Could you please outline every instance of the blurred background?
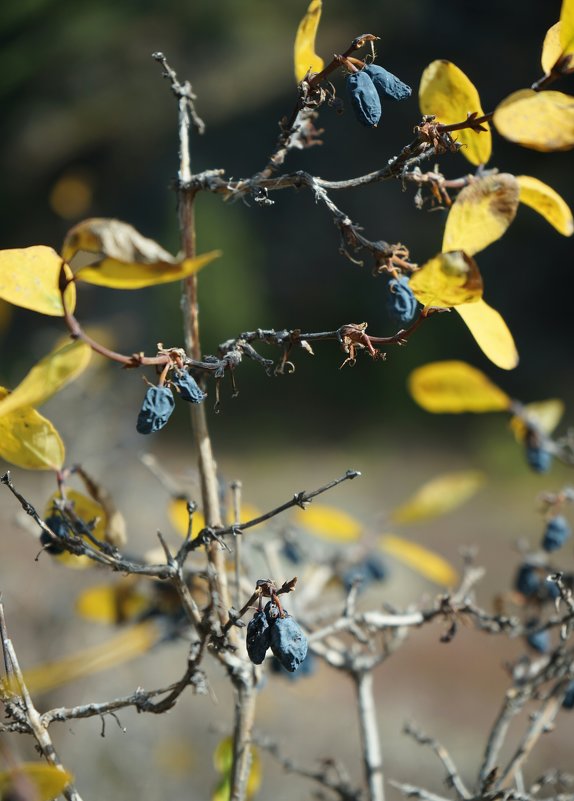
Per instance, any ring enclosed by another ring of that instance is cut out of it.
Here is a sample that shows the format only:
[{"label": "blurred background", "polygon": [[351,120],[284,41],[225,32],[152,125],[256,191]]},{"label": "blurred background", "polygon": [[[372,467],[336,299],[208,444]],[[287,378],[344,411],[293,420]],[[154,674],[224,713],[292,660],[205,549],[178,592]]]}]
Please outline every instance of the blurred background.
[{"label": "blurred background", "polygon": [[[277,139],[279,120],[296,102],[291,48],[307,0],[280,4],[255,0],[181,3],[174,0],[23,0],[0,5],[0,166],[0,248],[14,248],[43,243],[58,248],[68,228],[86,217],[119,217],[175,253],[179,248],[175,197],[171,184],[177,170],[176,103],[151,52],[162,50],[181,78],[191,80],[207,133],[192,140],[193,169],[222,168],[235,179],[262,169]],[[536,496],[570,482],[570,472],[557,465],[549,476],[531,475],[502,415],[432,417],[415,407],[404,385],[412,368],[436,359],[464,359],[484,371],[509,394],[526,402],[556,396],[573,403],[571,284],[572,245],[532,211],[522,206],[505,237],[479,255],[486,300],[503,314],[515,338],[522,361],[512,373],[498,370],[484,358],[457,314],[439,316],[426,323],[405,348],[389,350],[386,363],[360,359],[355,368],[339,370],[343,357],[333,343],[316,344],[314,359],[298,353],[296,374],[268,379],[258,366],[246,361],[238,372],[239,398],[224,385],[220,414],[209,411],[217,457],[223,478],[243,480],[245,499],[264,509],[355,467],[364,477],[334,492],[326,501],[354,513],[371,531],[382,531],[388,511],[436,473],[467,468],[484,469],[490,482],[469,505],[438,522],[400,532],[431,547],[459,565],[458,547],[475,543],[489,572],[479,598],[488,607],[495,591],[509,588],[519,558],[512,544],[521,537],[536,541],[540,531]],[[289,156],[286,170],[304,169],[328,179],[343,179],[380,168],[408,142],[420,118],[416,98],[421,71],[436,57],[454,61],[477,85],[486,112],[511,92],[541,77],[540,52],[545,30],[558,19],[561,3],[495,1],[411,0],[395,3],[326,0],[316,50],[327,60],[365,31],[381,36],[378,61],[414,88],[411,100],[387,106],[378,130],[362,129],[348,111],[320,110],[323,146]],[[200,276],[202,343],[206,354],[242,331],[262,327],[327,330],[348,322],[368,321],[370,334],[390,335],[397,327],[385,314],[385,283],[338,254],[339,238],[328,212],[307,193],[284,191],[267,208],[200,195],[197,207],[199,252],[221,247],[225,255]],[[507,682],[503,666],[524,648],[463,630],[450,646],[439,644],[440,626],[419,632],[376,676],[389,777],[441,789],[441,772],[428,755],[398,734],[405,719],[414,718],[450,746],[466,771],[472,771]],[[140,375],[97,362],[93,370],[42,409],[66,439],[69,463],[79,462],[113,488],[128,520],[131,547],[142,551],[155,545],[155,529],[170,531],[166,493],[136,458],[147,447],[191,492],[196,488],[195,461],[186,412],[179,404],[168,429],[145,443],[133,426],[144,391]],[[61,727],[61,753],[93,796],[130,798],[154,799],[169,786],[169,798],[206,797],[216,778],[208,760],[221,735],[210,727],[230,725],[229,699],[224,681],[216,685],[220,703],[189,697],[167,718],[121,715],[126,735],[110,721],[102,741],[98,721]],[[2,527],[2,593],[21,661],[32,665],[106,636],[73,621],[73,598],[91,579],[43,559],[36,563],[37,544],[18,527],[14,500],[3,493],[0,504]],[[261,699],[261,727],[281,740],[289,754],[344,756],[358,778],[352,688],[322,667],[305,682],[273,684]],[[131,293],[82,287],[77,312],[79,319],[122,352],[154,351],[157,342],[180,346],[179,287],[170,285]],[[371,238],[406,243],[415,262],[423,263],[440,249],[445,211],[416,211],[413,188],[387,183],[336,194],[335,201]],[[0,383],[12,388],[65,331],[59,322],[21,309],[0,306]],[[50,698],[50,705],[107,698],[180,675],[186,647],[180,644],[102,677]],[[544,180],[573,205],[571,153],[541,154],[510,145],[495,134],[491,167]],[[400,569],[373,600],[405,605],[438,588]],[[529,779],[550,765],[568,767],[567,721],[536,750]],[[266,758],[263,797],[288,798],[305,791],[306,784],[282,775]],[[55,488],[52,477],[13,470],[19,486],[40,509]],[[461,156],[441,157],[440,168],[449,178],[464,175],[471,167]],[[346,102],[343,77],[335,75],[334,86]],[[45,601],[40,608],[29,581]],[[141,780],[145,760],[154,768]],[[555,87],[571,92],[568,80]]]}]

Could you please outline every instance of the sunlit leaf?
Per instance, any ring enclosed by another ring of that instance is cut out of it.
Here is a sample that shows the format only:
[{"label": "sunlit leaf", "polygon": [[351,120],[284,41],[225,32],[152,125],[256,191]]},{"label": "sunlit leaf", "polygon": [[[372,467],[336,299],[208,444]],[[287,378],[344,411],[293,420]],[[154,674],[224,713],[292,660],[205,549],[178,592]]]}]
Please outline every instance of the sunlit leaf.
[{"label": "sunlit leaf", "polygon": [[[422,114],[436,116],[439,122],[449,125],[464,121],[471,112],[480,116],[484,114],[478,92],[467,76],[452,62],[445,60],[435,60],[425,69],[421,78],[419,93],[419,101]],[[460,151],[472,164],[477,165],[487,163],[491,154],[491,133],[488,123],[482,123],[487,130],[483,132],[476,132],[470,129],[459,130],[453,133],[458,142],[465,146]]]},{"label": "sunlit leaf", "polygon": [[[168,508],[168,512],[169,518],[173,526],[180,535],[184,537],[187,535],[188,523],[189,518],[187,510],[187,502],[185,498],[175,498],[170,501]],[[240,522],[243,523],[261,516],[261,511],[256,507],[249,503],[242,503],[241,507]],[[192,536],[196,536],[205,526],[205,520],[202,512],[196,511],[193,515]],[[229,525],[233,522],[231,510],[228,510],[226,524]]]},{"label": "sunlit leaf", "polygon": [[123,582],[115,585],[97,585],[83,591],[77,598],[75,604],[76,612],[85,619],[104,624],[117,624],[134,620],[148,608],[150,603],[148,598],[136,590],[131,583]]},{"label": "sunlit leaf", "polygon": [[90,361],[92,350],[85,342],[75,341],[56,348],[34,366],[16,388],[5,398],[0,403],[0,417],[23,406],[39,406],[51,397],[85,370]]},{"label": "sunlit leaf", "polygon": [[110,259],[105,259],[94,266],[83,267],[76,274],[77,280],[92,284],[116,289],[133,290],[181,280],[196,273],[203,267],[221,255],[221,251],[213,251],[193,259],[186,259],[178,264],[163,263],[147,264],[128,263]]},{"label": "sunlit leaf", "polygon": [[[233,740],[230,736],[219,742],[214,752],[213,763],[216,770],[224,775],[212,795],[212,801],[229,801],[230,795],[230,781],[233,758]],[[251,762],[249,774],[247,781],[246,794],[247,799],[251,799],[259,790],[261,784],[262,768],[258,750],[251,746],[250,750]]]},{"label": "sunlit leaf", "polygon": [[380,538],[380,547],[386,553],[391,555],[399,561],[431,581],[445,587],[453,587],[458,581],[458,573],[449,562],[437,554],[418,544],[388,533]]},{"label": "sunlit leaf", "polygon": [[462,361],[440,361],[427,364],[414,370],[409,376],[408,385],[409,391],[414,400],[427,411],[434,413],[449,413],[507,411],[512,401],[504,392],[487,378],[482,372]]},{"label": "sunlit leaf", "polygon": [[532,423],[534,427],[545,434],[550,435],[558,425],[565,411],[565,406],[563,401],[559,399],[550,399],[548,400],[531,403],[524,406],[520,415],[513,416],[510,423],[512,429],[518,441],[524,441],[527,431],[527,426],[525,421]]},{"label": "sunlit leaf", "polygon": [[[59,285],[59,280],[62,264],[62,257],[49,247],[40,245],[26,248],[0,251],[0,297],[12,304],[50,316],[64,316]],[[71,312],[74,308],[76,296],[74,283],[67,287],[65,294],[66,306]],[[70,269],[66,265],[65,270],[68,277],[72,276]]]},{"label": "sunlit leaf", "polygon": [[562,55],[563,51],[561,40],[561,24],[560,21],[549,28],[546,34],[543,45],[541,59],[542,68],[545,74],[549,74],[556,63]]},{"label": "sunlit leaf", "polygon": [[443,251],[462,250],[471,255],[477,253],[502,236],[516,215],[519,199],[519,189],[516,178],[512,175],[503,173],[475,179],[459,193],[448,214],[443,241]]},{"label": "sunlit leaf", "polygon": [[538,179],[530,176],[516,176],[520,191],[519,198],[521,202],[531,207],[541,215],[559,232],[565,236],[571,236],[574,231],[574,223],[571,210],[561,196],[552,188]]},{"label": "sunlit leaf", "polygon": [[412,497],[392,512],[392,520],[397,523],[410,523],[433,518],[444,514],[454,509],[464,503],[475,494],[485,481],[485,475],[479,471],[456,471],[437,476],[419,488]]},{"label": "sunlit leaf", "polygon": [[450,307],[465,303],[474,303],[481,299],[483,290],[482,277],[474,258],[459,250],[440,254],[425,263],[420,270],[414,273],[410,280],[410,287],[416,299],[425,306]]},{"label": "sunlit leaf", "polygon": [[[0,418],[0,457],[21,468],[35,470],[55,470],[62,468],[65,457],[65,450],[64,445],[57,431],[52,423],[31,407],[22,407]],[[0,387],[0,400],[8,395],[8,390]]]},{"label": "sunlit leaf", "polygon": [[494,309],[482,299],[475,303],[459,305],[454,308],[460,315],[469,329],[477,344],[486,356],[497,366],[501,369],[510,370],[516,367],[519,361],[519,357],[513,337],[500,313]]},{"label": "sunlit leaf", "polygon": [[307,10],[298,27],[295,40],[294,51],[295,76],[297,83],[301,81],[309,70],[316,73],[323,69],[324,60],[315,53],[315,41],[322,10],[322,0],[311,0]]},{"label": "sunlit leaf", "polygon": [[493,122],[499,133],[508,140],[538,151],[547,152],[570,150],[574,147],[574,97],[552,90],[537,92],[531,89],[524,89],[513,93],[499,104],[494,113]]},{"label": "sunlit leaf", "polygon": [[296,522],[316,536],[334,542],[350,542],[358,540],[362,536],[363,526],[359,521],[345,512],[334,507],[314,503],[305,510],[299,508],[295,510],[295,516]]},{"label": "sunlit leaf", "polygon": [[563,0],[562,5],[560,19],[560,38],[563,54],[568,55],[574,53],[574,0]]},{"label": "sunlit leaf", "polygon": [[[61,794],[65,787],[73,781],[73,776],[62,768],[35,762],[22,762],[16,766],[0,773],[0,798],[26,799],[31,798],[35,801],[51,801]],[[33,795],[29,796],[26,792],[27,788],[31,788]]]}]

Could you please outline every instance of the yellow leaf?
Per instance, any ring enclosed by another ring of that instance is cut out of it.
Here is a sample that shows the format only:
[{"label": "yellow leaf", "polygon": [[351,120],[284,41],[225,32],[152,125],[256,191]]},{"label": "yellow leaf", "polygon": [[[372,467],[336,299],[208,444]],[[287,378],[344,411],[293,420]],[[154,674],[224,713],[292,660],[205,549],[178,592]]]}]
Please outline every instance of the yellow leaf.
[{"label": "yellow leaf", "polygon": [[295,40],[294,51],[295,76],[298,83],[303,80],[309,70],[316,73],[320,72],[323,68],[325,62],[315,52],[315,40],[322,9],[322,0],[311,0],[308,8],[298,27]]},{"label": "yellow leaf", "polygon": [[493,122],[499,133],[508,140],[541,152],[565,151],[574,148],[574,98],[558,91],[546,91],[536,92],[530,89],[524,89],[513,93],[499,104],[494,113]]},{"label": "yellow leaf", "polygon": [[527,404],[522,409],[522,414],[513,416],[510,423],[512,429],[518,441],[520,442],[524,441],[527,431],[527,427],[525,421],[531,423],[535,428],[548,435],[552,433],[560,421],[564,413],[565,406],[562,400],[558,399],[549,399],[549,400]]},{"label": "yellow leaf", "polygon": [[444,587],[452,587],[458,582],[458,574],[449,562],[437,554],[418,544],[391,534],[383,536],[380,541],[381,549],[429,580]]},{"label": "yellow leaf", "polygon": [[560,18],[560,37],[562,52],[566,55],[574,53],[574,0],[563,0]]},{"label": "yellow leaf", "polygon": [[122,582],[121,584],[111,585],[98,585],[83,591],[76,600],[75,605],[76,612],[85,619],[106,624],[119,624],[134,620],[146,610],[150,605],[147,597],[140,593],[129,583]]},{"label": "yellow leaf", "polygon": [[479,471],[458,471],[443,474],[436,477],[419,488],[413,496],[392,512],[392,520],[397,523],[410,523],[433,518],[444,514],[464,503],[475,494],[485,481],[485,475]]},{"label": "yellow leaf", "polygon": [[[419,91],[419,101],[422,114],[435,116],[439,122],[447,125],[461,122],[467,119],[468,114],[476,112],[479,117],[483,115],[479,94],[472,82],[456,65],[446,60],[435,60],[427,67],[422,75]],[[478,165],[488,162],[491,154],[491,132],[488,123],[482,123],[488,130],[484,132],[476,132],[468,128],[453,133],[457,141],[464,145],[460,152],[473,164]]]},{"label": "yellow leaf", "polygon": [[[52,248],[45,246],[34,246],[27,248],[0,251],[0,297],[14,305],[29,309],[48,316],[63,316],[63,310],[59,288],[59,278],[63,259]],[[65,294],[66,305],[70,312],[74,310],[76,297],[75,287],[73,283],[67,287]],[[73,277],[67,264],[65,269],[67,277]]]},{"label": "yellow leaf", "polygon": [[448,214],[443,241],[443,251],[462,250],[471,255],[477,253],[502,236],[516,215],[519,199],[519,189],[516,178],[512,175],[503,173],[475,179],[459,193]]},{"label": "yellow leaf", "polygon": [[574,223],[571,210],[561,196],[548,185],[536,178],[529,176],[516,176],[520,192],[519,196],[520,202],[531,207],[541,215],[559,232],[565,236],[571,236],[574,231]]},{"label": "yellow leaf", "polygon": [[480,300],[476,303],[459,305],[456,309],[469,329],[477,344],[486,356],[497,366],[502,369],[511,370],[517,366],[519,359],[518,353],[512,335],[500,313],[487,304],[484,300]]},{"label": "yellow leaf", "polygon": [[[61,794],[65,787],[73,781],[73,776],[62,768],[35,762],[23,762],[6,771],[0,772],[0,798],[24,799],[33,798],[33,801],[51,801]],[[27,789],[32,788],[32,796]]]},{"label": "yellow leaf", "polygon": [[434,413],[449,413],[505,411],[509,409],[512,400],[498,387],[489,380],[482,372],[462,361],[441,361],[428,364],[414,370],[410,375],[408,382],[409,391],[414,400],[427,411]]},{"label": "yellow leaf", "polygon": [[0,403],[0,417],[6,414],[24,406],[38,406],[42,404],[85,370],[90,360],[92,351],[86,343],[79,341],[75,341],[56,348],[34,366],[18,386],[4,399]]},{"label": "yellow leaf", "polygon": [[[0,457],[21,468],[35,470],[58,470],[63,466],[65,455],[64,445],[57,431],[52,423],[31,407],[22,407],[0,418]],[[9,392],[5,389],[0,387],[0,398],[5,398]]]},{"label": "yellow leaf", "polygon": [[[106,542],[106,533],[108,521],[104,508],[91,498],[73,489],[67,489],[66,494],[66,500],[73,504],[73,509],[75,513],[83,522],[87,524],[97,520],[96,524],[92,530],[93,537]],[[83,555],[77,556],[69,552],[65,551],[53,557],[59,562],[72,569],[84,569],[94,566],[92,560],[87,556]],[[47,518],[54,514],[55,507],[54,502],[62,500],[60,493],[56,491],[49,499],[46,505],[44,517]]]},{"label": "yellow leaf", "polygon": [[349,542],[358,540],[362,536],[363,528],[361,523],[345,512],[334,507],[314,503],[305,510],[299,508],[295,510],[295,518],[297,523],[315,535],[323,539],[335,542]]},{"label": "yellow leaf", "polygon": [[549,28],[546,34],[543,45],[541,59],[542,68],[545,74],[549,74],[554,66],[562,55],[563,50],[561,40],[561,24],[559,21]]},{"label": "yellow leaf", "polygon": [[186,259],[178,264],[159,262],[152,264],[142,264],[122,262],[111,259],[105,259],[94,266],[83,267],[76,274],[76,279],[91,284],[115,289],[132,290],[178,281],[196,273],[203,267],[221,255],[221,251],[212,251],[192,259]]},{"label": "yellow leaf", "polygon": [[[212,801],[229,801],[230,793],[230,780],[233,758],[233,740],[230,736],[219,742],[214,752],[213,763],[216,770],[223,774],[223,778],[221,779],[212,795]],[[260,758],[257,750],[252,745],[250,748],[251,762],[249,774],[247,781],[246,792],[247,799],[251,799],[258,791],[260,787],[262,771]]]},{"label": "yellow leaf", "polygon": [[483,287],[482,278],[474,258],[459,250],[440,254],[424,264],[421,269],[413,274],[410,280],[410,287],[416,299],[425,306],[450,307],[460,304],[477,302],[482,297]]},{"label": "yellow leaf", "polygon": [[[24,672],[24,681],[31,693],[37,695],[48,692],[74,681],[125,663],[151,649],[162,637],[161,627],[155,621],[145,621],[119,633],[102,643],[89,647],[56,661],[40,665]],[[0,686],[13,692],[18,692],[16,679],[1,681]]]}]

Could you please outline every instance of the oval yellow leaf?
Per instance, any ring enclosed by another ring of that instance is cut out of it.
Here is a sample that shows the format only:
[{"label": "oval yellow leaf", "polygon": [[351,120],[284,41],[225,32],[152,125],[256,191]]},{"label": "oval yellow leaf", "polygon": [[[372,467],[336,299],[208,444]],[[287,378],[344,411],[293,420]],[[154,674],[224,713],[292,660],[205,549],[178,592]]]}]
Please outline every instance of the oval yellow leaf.
[{"label": "oval yellow leaf", "polygon": [[[467,119],[468,114],[476,112],[479,117],[484,114],[477,89],[461,69],[448,60],[435,60],[423,71],[419,91],[419,103],[422,114],[435,116],[439,122],[449,125],[461,122]],[[485,164],[490,158],[492,145],[491,132],[488,123],[482,123],[489,130],[477,133],[469,128],[454,132],[456,139],[465,146],[460,151],[473,165]]]},{"label": "oval yellow leaf", "polygon": [[548,185],[536,178],[529,176],[516,176],[519,188],[519,201],[531,207],[541,215],[560,233],[565,236],[571,236],[574,231],[574,222],[571,210],[561,196]]},{"label": "oval yellow leaf", "polygon": [[76,600],[75,605],[76,612],[82,617],[91,621],[107,624],[119,624],[134,620],[144,612],[150,605],[149,599],[141,593],[137,592],[132,584],[124,582],[116,585],[99,585],[91,587],[80,594]]},{"label": "oval yellow leaf", "polygon": [[316,73],[323,69],[324,60],[315,53],[315,41],[322,10],[322,0],[311,0],[307,10],[298,27],[295,39],[294,52],[295,78],[298,83],[303,79],[309,70]]},{"label": "oval yellow leaf", "polygon": [[459,471],[447,473],[437,476],[418,489],[412,497],[392,512],[392,520],[396,523],[410,523],[431,519],[449,512],[464,503],[478,491],[485,481],[484,472],[472,471]]},{"label": "oval yellow leaf", "polygon": [[513,416],[510,423],[511,427],[518,441],[523,442],[527,433],[527,427],[526,423],[530,423],[537,429],[545,434],[549,435],[553,432],[563,416],[565,410],[565,406],[563,401],[559,399],[549,399],[549,400],[527,404],[523,407],[520,415]]},{"label": "oval yellow leaf", "polygon": [[85,342],[75,341],[56,348],[34,366],[16,388],[0,402],[0,417],[23,406],[39,406],[51,397],[85,370],[89,363],[92,352],[90,347]]},{"label": "oval yellow leaf", "polygon": [[477,302],[482,296],[483,288],[482,277],[474,258],[459,250],[440,254],[425,263],[422,268],[413,274],[410,280],[410,287],[416,299],[425,306],[450,307],[460,304]]},{"label": "oval yellow leaf", "polygon": [[543,44],[541,59],[542,68],[545,74],[549,74],[562,55],[563,50],[561,40],[561,23],[559,21],[548,29]]},{"label": "oval yellow leaf", "polygon": [[563,0],[562,5],[560,19],[560,38],[563,55],[568,55],[574,53],[574,0]]},{"label": "oval yellow leaf", "polygon": [[112,259],[105,259],[97,264],[81,268],[76,274],[76,279],[91,284],[116,289],[133,290],[178,281],[196,273],[203,267],[221,255],[221,251],[212,251],[192,259],[186,259],[176,264],[161,262],[150,264],[127,263]]},{"label": "oval yellow leaf", "polygon": [[414,400],[427,411],[434,413],[451,413],[505,411],[509,409],[512,400],[480,371],[464,362],[455,360],[430,363],[414,370],[410,375],[408,381],[408,389]]},{"label": "oval yellow leaf", "polygon": [[512,175],[503,173],[475,179],[459,193],[448,214],[443,241],[443,251],[462,250],[471,255],[482,250],[502,236],[516,215],[519,199],[519,188],[516,178]]},{"label": "oval yellow leaf", "polygon": [[[63,262],[62,257],[49,247],[40,245],[26,248],[0,251],[0,297],[12,304],[50,316],[64,316],[59,285],[59,278]],[[76,291],[73,283],[67,287],[65,294],[66,305],[69,310],[73,311],[76,299]],[[72,274],[68,266],[65,265],[66,275],[71,278]]]},{"label": "oval yellow leaf", "polygon": [[458,580],[458,573],[447,560],[426,548],[418,544],[391,534],[381,537],[379,545],[382,550],[426,578],[435,583],[448,588],[455,586]]},{"label": "oval yellow leaf", "polygon": [[524,89],[513,93],[499,104],[494,113],[493,122],[499,133],[508,140],[529,148],[543,152],[565,151],[574,148],[574,98],[559,91],[546,91],[536,92],[530,89]]},{"label": "oval yellow leaf", "polygon": [[351,542],[360,539],[363,531],[363,525],[352,516],[337,508],[313,503],[310,507],[304,510],[299,508],[295,510],[295,521],[314,535],[326,540],[334,542]]},{"label": "oval yellow leaf", "polygon": [[509,370],[514,369],[520,360],[513,337],[500,313],[494,309],[482,299],[475,303],[459,305],[455,308],[469,329],[477,344],[486,356],[497,366],[502,369]]},{"label": "oval yellow leaf", "polygon": [[[31,407],[22,407],[0,418],[0,457],[21,468],[35,470],[57,470],[62,468],[65,458],[65,448],[60,436],[52,423]],[[0,387],[0,399],[8,394],[6,389]]]},{"label": "oval yellow leaf", "polygon": [[65,787],[73,781],[73,776],[62,768],[35,762],[23,762],[6,771],[0,772],[0,797],[26,799],[31,798],[25,788],[31,786],[33,790],[33,801],[51,801],[61,794]]}]

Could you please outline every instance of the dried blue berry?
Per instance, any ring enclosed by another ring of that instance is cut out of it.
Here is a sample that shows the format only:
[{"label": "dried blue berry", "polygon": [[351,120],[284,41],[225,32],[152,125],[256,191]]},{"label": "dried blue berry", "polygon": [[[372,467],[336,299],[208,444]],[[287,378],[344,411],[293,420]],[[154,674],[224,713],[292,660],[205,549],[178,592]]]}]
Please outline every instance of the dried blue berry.
[{"label": "dried blue berry", "polygon": [[270,645],[270,630],[267,618],[263,611],[257,611],[247,626],[247,630],[246,645],[248,654],[251,661],[256,664],[260,664],[264,661],[266,652]]},{"label": "dried blue berry", "polygon": [[399,279],[391,279],[388,284],[387,309],[390,316],[402,323],[407,323],[411,322],[417,313],[418,303],[411,290],[409,284],[409,278],[401,275]]},{"label": "dried blue berry", "polygon": [[570,710],[574,708],[574,681],[571,681],[568,685],[564,699],[561,706],[565,709]]},{"label": "dried blue berry", "polygon": [[562,515],[557,515],[549,520],[546,526],[542,543],[542,547],[545,551],[550,552],[557,550],[563,546],[572,533],[568,522]]},{"label": "dried blue berry", "polygon": [[[68,530],[65,521],[60,515],[51,515],[44,521],[54,534],[64,539],[68,536]],[[63,546],[54,541],[46,531],[42,530],[40,537],[40,542],[47,553],[54,555],[58,555],[62,553],[66,550]]]},{"label": "dried blue berry", "polygon": [[308,646],[308,641],[303,631],[296,621],[291,616],[287,615],[286,616],[277,618],[271,627],[271,648],[275,657],[276,657],[284,668],[290,672],[294,672],[303,662],[307,654]]},{"label": "dried blue berry", "polygon": [[272,625],[277,619],[281,617],[281,612],[279,608],[276,604],[271,601],[268,601],[264,608],[264,613],[269,624]]},{"label": "dried blue berry", "polygon": [[[540,653],[544,654],[549,652],[551,648],[550,633],[547,629],[540,631],[533,631],[526,636],[526,641],[530,647]],[[540,621],[535,619],[530,621],[527,625],[527,628],[535,629],[540,625]]]},{"label": "dried blue berry", "polygon": [[552,453],[545,449],[539,446],[528,445],[526,448],[526,458],[529,465],[536,473],[545,473],[549,471],[552,463]]},{"label": "dried blue berry", "polygon": [[537,569],[532,565],[527,563],[520,566],[514,582],[515,589],[526,597],[531,597],[537,594],[541,586],[541,580]]},{"label": "dried blue berry", "polygon": [[142,434],[149,434],[159,430],[164,427],[173,411],[175,403],[172,391],[167,386],[153,386],[148,388],[141,408],[138,417],[136,427],[137,431]]},{"label": "dried blue berry", "polygon": [[379,95],[380,100],[391,99],[398,101],[408,98],[411,94],[411,88],[381,66],[374,64],[370,64],[365,67],[363,71],[370,77]]},{"label": "dried blue berry", "polygon": [[361,124],[368,127],[374,127],[378,125],[381,115],[381,105],[378,93],[371,79],[364,70],[347,76],[347,87],[350,97],[352,106],[356,117]]},{"label": "dried blue berry", "polygon": [[207,397],[192,376],[186,370],[175,370],[171,380],[178,391],[182,399],[192,403],[201,403]]}]

